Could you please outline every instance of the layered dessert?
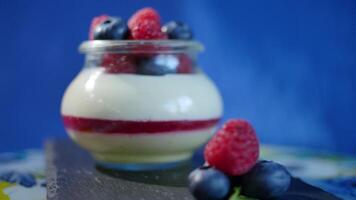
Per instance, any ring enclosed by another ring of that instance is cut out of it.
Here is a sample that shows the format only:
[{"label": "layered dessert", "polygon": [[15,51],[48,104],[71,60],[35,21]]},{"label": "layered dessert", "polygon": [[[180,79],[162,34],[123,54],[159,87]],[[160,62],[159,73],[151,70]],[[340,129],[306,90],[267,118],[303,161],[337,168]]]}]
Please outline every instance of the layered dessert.
[{"label": "layered dessert", "polygon": [[135,13],[127,22],[121,18],[104,15],[94,18],[90,31],[90,40],[83,43],[79,49],[86,54],[85,67],[73,81],[67,89],[63,98],[61,111],[64,124],[68,133],[73,140],[91,153],[98,162],[108,165],[172,163],[188,159],[192,155],[193,151],[206,142],[211,136],[222,114],[222,102],[219,92],[212,82],[197,66],[196,55],[201,49],[201,45],[193,40],[190,28],[184,22],[172,21],[163,26],[160,25],[160,18],[157,12],[151,8],[145,8]]},{"label": "layered dessert", "polygon": [[83,70],[75,79],[67,90],[63,99],[62,114],[65,126],[70,136],[82,146],[92,151],[98,159],[115,162],[138,161],[165,161],[188,158],[192,152],[210,137],[222,113],[222,106],[220,96],[212,82],[203,73],[181,75],[177,74],[171,74],[163,76],[145,76],[129,74],[109,74],[102,68],[89,68]]}]

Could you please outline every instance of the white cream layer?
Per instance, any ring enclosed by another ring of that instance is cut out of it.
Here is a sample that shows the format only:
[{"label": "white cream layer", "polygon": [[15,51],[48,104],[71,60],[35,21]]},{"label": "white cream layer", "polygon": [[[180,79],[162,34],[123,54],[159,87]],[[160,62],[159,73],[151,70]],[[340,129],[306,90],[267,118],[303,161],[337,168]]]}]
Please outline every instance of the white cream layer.
[{"label": "white cream layer", "polygon": [[171,133],[173,132],[156,134],[106,134],[82,132],[71,130],[67,130],[71,138],[84,148],[90,151],[96,158],[98,160],[109,162],[163,162],[181,160],[189,158],[194,150],[200,146],[210,138],[214,132],[214,128],[200,130],[179,132]]},{"label": "white cream layer", "polygon": [[143,120],[186,120],[219,118],[222,114],[222,101],[219,92],[211,81],[203,73],[195,74],[173,74],[161,76],[152,76],[125,74],[109,74],[104,72],[103,68],[86,68],[78,75],[68,88],[63,98],[61,111],[63,115],[101,119]]}]

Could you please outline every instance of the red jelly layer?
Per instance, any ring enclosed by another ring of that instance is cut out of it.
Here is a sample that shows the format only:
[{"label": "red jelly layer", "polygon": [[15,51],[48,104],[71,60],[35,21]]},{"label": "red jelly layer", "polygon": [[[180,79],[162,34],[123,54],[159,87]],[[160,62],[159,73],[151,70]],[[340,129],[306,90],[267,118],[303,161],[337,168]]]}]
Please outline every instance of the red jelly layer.
[{"label": "red jelly layer", "polygon": [[163,121],[142,121],[120,120],[116,120],[96,119],[79,117],[69,116],[62,116],[64,124],[66,128],[78,131],[86,132],[90,132],[112,134],[127,133],[131,134],[146,133],[160,133],[165,132],[186,131],[190,131],[208,128],[210,128],[217,124],[220,118],[209,119],[203,120],[185,120]]}]

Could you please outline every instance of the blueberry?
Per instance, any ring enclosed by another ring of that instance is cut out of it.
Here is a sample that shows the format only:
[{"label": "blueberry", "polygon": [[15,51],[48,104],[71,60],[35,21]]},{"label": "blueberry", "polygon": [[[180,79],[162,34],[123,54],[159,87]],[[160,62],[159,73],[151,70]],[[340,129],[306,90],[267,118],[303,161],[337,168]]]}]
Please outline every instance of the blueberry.
[{"label": "blueberry", "polygon": [[10,183],[15,183],[19,182],[21,177],[20,178],[21,174],[17,172],[10,172],[11,174],[8,179],[7,181]]},{"label": "blueberry", "polygon": [[188,178],[189,184],[189,189],[195,198],[199,200],[203,199],[204,200],[216,200],[225,199],[228,195],[230,191],[230,181],[228,177],[223,173],[211,167],[203,166],[191,172]]},{"label": "blueberry", "polygon": [[138,72],[138,74],[149,75],[162,75],[172,73],[176,73],[179,65],[180,61],[178,57],[174,55],[167,55],[161,54],[163,55],[158,55],[153,57],[147,58],[142,58],[139,63]]},{"label": "blueberry", "polygon": [[94,40],[115,40],[126,39],[128,36],[128,29],[126,21],[120,18],[112,17],[110,17],[94,28]]},{"label": "blueberry", "polygon": [[172,21],[170,22],[169,22],[162,27],[162,31],[167,33],[169,39],[173,39],[188,40],[192,39],[193,35],[193,34],[189,26],[186,24],[182,22],[178,21]]},{"label": "blueberry", "polygon": [[6,181],[10,183],[18,183],[23,186],[26,187],[31,187],[35,185],[36,184],[36,180],[34,176],[32,174],[28,173],[17,172],[13,171],[8,171],[10,172],[5,172],[0,175],[0,179],[4,181]]},{"label": "blueberry", "polygon": [[35,177],[31,174],[27,173],[25,173],[21,175],[19,182],[19,184],[25,187],[31,187],[35,185],[36,185],[36,181]]},{"label": "blueberry", "polygon": [[264,199],[273,198],[281,195],[287,190],[289,186],[291,181],[291,177],[290,173],[286,169],[286,168],[279,164],[271,161],[259,161],[249,172],[241,177],[241,185],[242,189],[241,193],[247,196],[259,199]]}]

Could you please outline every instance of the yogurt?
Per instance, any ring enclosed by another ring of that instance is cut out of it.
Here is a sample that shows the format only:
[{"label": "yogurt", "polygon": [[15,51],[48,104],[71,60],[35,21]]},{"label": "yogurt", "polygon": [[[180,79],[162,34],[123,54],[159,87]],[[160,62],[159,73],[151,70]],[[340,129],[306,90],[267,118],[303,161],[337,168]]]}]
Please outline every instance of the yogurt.
[{"label": "yogurt", "polygon": [[98,161],[109,163],[156,163],[173,162],[187,159],[191,156],[193,151],[209,139],[213,132],[222,114],[222,103],[220,95],[212,82],[201,72],[193,74],[168,74],[161,76],[152,76],[132,74],[114,74],[106,73],[102,67],[88,67],[83,69],[69,86],[63,98],[61,111],[64,124],[71,138],[84,148],[89,150]]}]

